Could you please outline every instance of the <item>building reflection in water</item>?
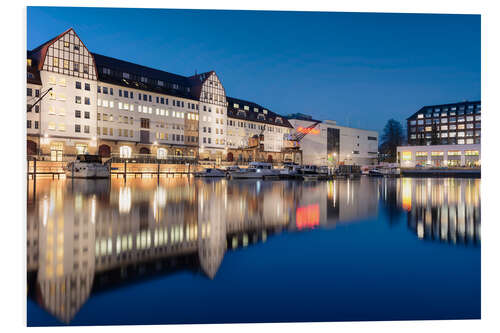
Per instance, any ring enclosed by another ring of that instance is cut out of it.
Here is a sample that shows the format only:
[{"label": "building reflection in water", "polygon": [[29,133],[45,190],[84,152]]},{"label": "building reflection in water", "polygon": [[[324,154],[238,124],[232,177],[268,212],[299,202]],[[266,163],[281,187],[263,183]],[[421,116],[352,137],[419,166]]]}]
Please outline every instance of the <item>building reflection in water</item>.
[{"label": "building reflection in water", "polygon": [[227,250],[237,250],[259,242],[266,242],[269,237],[284,231],[302,231],[318,227],[333,227],[340,223],[345,223],[373,217],[377,215],[378,185],[368,179],[324,182],[252,181],[205,180],[188,178],[162,178],[159,183],[154,179],[75,180],[37,180],[36,187],[29,181],[28,199],[27,250],[28,294],[49,312],[63,322],[69,323],[91,294],[144,278],[186,270],[214,279]]},{"label": "building reflection in water", "polygon": [[407,212],[407,225],[416,234],[419,239],[438,240],[455,244],[472,244],[476,245],[480,243],[481,212],[480,207],[480,179],[457,179],[449,178],[419,179],[404,178],[396,180],[392,180],[392,184],[397,186],[398,200],[400,207]]}]

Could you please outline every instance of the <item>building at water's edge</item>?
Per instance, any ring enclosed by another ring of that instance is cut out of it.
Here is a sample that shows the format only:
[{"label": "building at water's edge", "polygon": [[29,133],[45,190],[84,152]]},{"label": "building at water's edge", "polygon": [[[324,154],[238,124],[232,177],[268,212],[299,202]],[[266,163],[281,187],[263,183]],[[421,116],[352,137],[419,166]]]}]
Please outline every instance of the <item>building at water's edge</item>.
[{"label": "building at water's edge", "polygon": [[187,76],[178,75],[90,52],[72,28],[27,53],[27,153],[40,159],[54,161],[64,161],[82,153],[98,154],[105,158],[114,157],[128,158],[140,156],[148,156],[158,159],[188,158],[192,160],[222,162],[247,161],[292,162],[327,165],[334,161],[340,164],[369,164],[376,161],[378,136],[376,132],[353,129],[340,126],[328,121],[315,125],[302,138],[304,129],[309,126],[307,120],[283,117],[260,104],[228,96],[219,74],[213,71]]},{"label": "building at water's edge", "polygon": [[407,119],[407,129],[408,145],[397,147],[398,162],[402,167],[428,166],[441,167],[481,167],[481,101],[466,102],[457,103],[424,106]]}]

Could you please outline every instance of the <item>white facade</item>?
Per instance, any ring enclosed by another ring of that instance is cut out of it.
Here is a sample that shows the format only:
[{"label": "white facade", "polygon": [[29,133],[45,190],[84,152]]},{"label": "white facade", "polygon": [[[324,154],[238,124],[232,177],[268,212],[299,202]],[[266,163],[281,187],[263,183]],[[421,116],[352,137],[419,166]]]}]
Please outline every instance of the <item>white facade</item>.
[{"label": "white facade", "polygon": [[[312,120],[294,119],[288,119],[294,128],[294,134],[309,132],[299,141],[303,156],[303,164],[307,164],[325,166],[334,166],[339,164],[354,165],[367,165],[376,163],[378,155],[378,133],[375,131],[346,127],[337,125],[335,121],[327,120],[320,122],[313,129],[306,129],[316,122]],[[339,131],[338,142],[338,150],[334,148],[333,152],[328,152],[327,142],[328,138],[328,129],[335,129]]]},{"label": "white facade", "polygon": [[99,82],[97,106],[97,121],[98,127],[97,134],[101,140],[120,140],[120,146],[133,147],[135,143],[177,145],[183,145],[187,143],[197,145],[198,136],[185,136],[185,131],[198,131],[198,128],[191,128],[192,124],[186,124],[186,120],[199,120],[199,103],[195,100],[166,95]]},{"label": "white facade", "polygon": [[480,144],[462,144],[460,145],[436,145],[414,146],[401,146],[397,148],[398,160],[401,167],[429,166],[442,167],[478,167],[481,163],[481,149]]},{"label": "white facade", "polygon": [[200,97],[199,133],[200,153],[205,152],[209,152],[214,153],[218,151],[222,153],[222,150],[226,148],[226,140],[227,104],[225,91],[218,77],[215,72],[211,72],[199,75],[199,78],[202,82]]}]

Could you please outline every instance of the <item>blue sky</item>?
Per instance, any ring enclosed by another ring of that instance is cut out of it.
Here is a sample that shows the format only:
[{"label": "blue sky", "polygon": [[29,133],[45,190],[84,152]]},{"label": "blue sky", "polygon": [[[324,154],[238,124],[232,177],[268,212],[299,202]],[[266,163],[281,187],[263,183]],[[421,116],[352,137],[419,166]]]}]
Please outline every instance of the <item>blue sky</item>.
[{"label": "blue sky", "polygon": [[27,7],[27,47],[31,49],[72,27],[91,51],[178,74],[187,75],[212,70],[217,72],[229,96],[250,100],[281,114],[305,113],[319,119],[334,119],[340,124],[381,131],[389,117],[402,121],[424,105],[481,99],[480,73],[481,64],[480,15],[391,14],[363,13],[250,11],[239,11],[50,7]]}]

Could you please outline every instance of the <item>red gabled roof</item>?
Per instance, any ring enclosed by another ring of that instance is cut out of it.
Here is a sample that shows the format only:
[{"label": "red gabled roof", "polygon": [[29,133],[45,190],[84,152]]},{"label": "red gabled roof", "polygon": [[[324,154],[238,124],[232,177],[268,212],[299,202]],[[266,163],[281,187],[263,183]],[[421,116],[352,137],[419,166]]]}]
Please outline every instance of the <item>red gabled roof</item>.
[{"label": "red gabled roof", "polygon": [[74,30],[72,27],[71,27],[59,35],[43,44],[30,51],[29,52],[31,56],[37,60],[38,64],[38,70],[42,70],[48,48],[54,43],[66,34],[71,31],[75,34],[82,43],[89,53],[93,60],[94,65],[95,69],[95,74],[97,78],[97,70],[95,62],[93,55],[86,46],[85,44]]}]

